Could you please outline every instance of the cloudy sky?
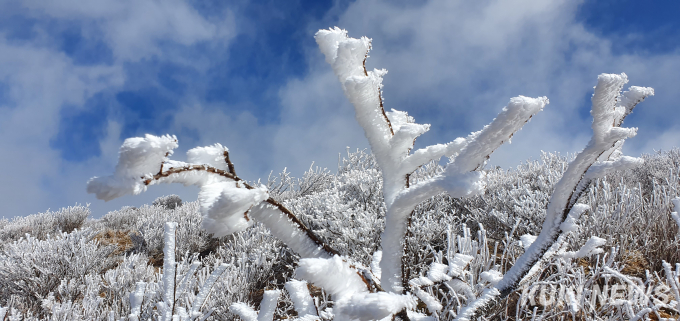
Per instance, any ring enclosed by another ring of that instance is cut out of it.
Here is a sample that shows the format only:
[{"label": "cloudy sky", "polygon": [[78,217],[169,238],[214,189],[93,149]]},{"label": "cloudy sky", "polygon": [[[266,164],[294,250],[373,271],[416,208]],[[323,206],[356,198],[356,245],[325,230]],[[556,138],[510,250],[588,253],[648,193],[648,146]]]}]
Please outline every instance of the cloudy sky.
[{"label": "cloudy sky", "polygon": [[477,130],[492,119],[513,95],[548,96],[551,103],[505,146],[492,155],[492,164],[510,168],[528,159],[537,159],[542,151],[576,152],[582,149],[590,134],[590,98],[598,73],[627,73],[631,85],[652,86],[657,94],[639,106],[625,125],[639,127],[639,136],[626,142],[625,153],[632,156],[680,146],[680,3],[676,1],[554,1],[532,0],[465,1],[445,0],[269,1],[97,0],[83,1],[1,0],[0,9],[0,217],[14,217],[89,202],[95,218],[125,205],[139,206],[165,194],[176,193],[186,200],[195,200],[197,189],[178,186],[157,186],[141,196],[128,196],[106,203],[84,192],[89,177],[109,175],[116,165],[118,148],[125,138],[146,134],[177,134],[180,146],[175,155],[180,160],[188,148],[219,143],[228,146],[240,176],[248,180],[263,179],[286,168],[298,177],[313,164],[335,170],[339,153],[368,146],[338,83],[316,47],[313,36],[318,29],[339,26],[354,37],[367,36],[374,40],[368,68],[388,68],[384,89],[385,107],[408,111],[419,122],[432,124],[432,131],[419,139],[416,146],[445,142]]}]

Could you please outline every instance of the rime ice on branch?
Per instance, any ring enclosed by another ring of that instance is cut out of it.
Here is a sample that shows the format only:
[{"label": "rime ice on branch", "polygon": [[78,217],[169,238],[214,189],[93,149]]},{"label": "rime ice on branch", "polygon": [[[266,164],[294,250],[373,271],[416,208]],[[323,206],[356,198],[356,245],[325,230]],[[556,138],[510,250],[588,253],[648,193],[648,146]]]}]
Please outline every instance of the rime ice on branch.
[{"label": "rime ice on branch", "polygon": [[[433,145],[411,152],[415,139],[429,130],[430,124],[418,124],[405,112],[394,110],[388,113],[384,110],[382,98],[382,77],[388,72],[383,69],[370,71],[365,69],[365,61],[371,46],[370,38],[363,37],[359,39],[347,37],[347,31],[336,28],[328,30],[320,30],[315,37],[320,49],[337,76],[348,99],[354,106],[357,120],[363,129],[383,174],[383,192],[387,209],[385,230],[382,236],[383,257],[380,266],[382,273],[382,287],[387,291],[400,293],[404,290],[402,276],[401,258],[403,254],[403,241],[407,227],[407,220],[418,203],[445,191],[453,197],[467,197],[479,194],[484,190],[483,173],[479,171],[493,151],[506,141],[549,102],[546,97],[532,98],[521,96],[513,98],[492,123],[464,138],[458,138],[449,143]],[[421,166],[444,155],[451,159],[444,173],[413,186],[409,185],[409,175]]]},{"label": "rime ice on branch", "polygon": [[259,221],[269,228],[274,235],[303,257],[330,257],[337,252],[325,244],[287,209],[269,196],[265,186],[251,186],[239,178],[229,157],[228,149],[219,144],[211,146],[193,148],[187,152],[187,163],[168,159],[178,145],[176,137],[167,135],[159,137],[147,134],[144,138],[138,137],[126,139],[120,150],[119,161],[113,175],[91,178],[87,185],[87,191],[106,201],[128,194],[139,194],[145,191],[148,186],[163,183],[181,183],[186,186],[195,185],[200,188],[198,197],[203,218],[203,228],[218,237],[242,230],[252,225],[254,220]]},{"label": "rime ice on branch", "polygon": [[[458,317],[459,320],[468,320],[476,316],[484,309],[512,293],[537,263],[555,253],[554,248],[560,236],[568,231],[573,224],[568,218],[581,215],[583,209],[577,202],[582,193],[586,190],[592,180],[613,171],[627,169],[640,164],[642,159],[622,156],[621,148],[625,139],[635,137],[638,128],[622,128],[621,123],[631,113],[638,103],[654,93],[653,88],[631,86],[628,91],[620,92],[628,80],[626,74],[602,74],[598,76],[598,82],[592,98],[593,136],[583,151],[578,154],[555,187],[546,211],[546,216],[540,233],[537,238],[495,287],[488,290],[481,296],[462,310]],[[578,215],[571,215],[572,211],[578,211]]]}]

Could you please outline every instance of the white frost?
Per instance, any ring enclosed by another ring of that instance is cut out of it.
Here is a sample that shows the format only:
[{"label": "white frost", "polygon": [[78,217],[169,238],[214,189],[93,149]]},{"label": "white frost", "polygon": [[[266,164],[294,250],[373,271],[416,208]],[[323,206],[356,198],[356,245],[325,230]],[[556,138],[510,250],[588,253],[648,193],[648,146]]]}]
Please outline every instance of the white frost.
[{"label": "white frost", "polygon": [[615,171],[632,169],[643,164],[644,160],[641,158],[632,157],[628,156],[622,156],[617,159],[612,161],[601,161],[594,164],[590,167],[586,173],[586,178],[591,179],[603,177]]},{"label": "white frost", "polygon": [[337,301],[334,310],[337,320],[379,320],[389,316],[398,312],[405,308],[412,309],[417,305],[415,299],[409,295],[401,295],[393,293],[381,292],[376,293],[357,293],[351,296],[343,298]]},{"label": "white frost", "polygon": [[502,279],[503,275],[500,271],[494,270],[491,270],[483,272],[480,275],[481,279],[495,286],[498,282]]},{"label": "white frost", "polygon": [[456,253],[453,258],[449,264],[449,275],[456,277],[462,275],[469,264],[474,258],[473,256],[462,254],[460,253]]},{"label": "white frost", "polygon": [[229,308],[231,312],[237,315],[244,321],[257,321],[258,313],[252,308],[246,304],[242,303],[238,302],[240,303],[233,303]]},{"label": "white frost", "polygon": [[433,262],[430,266],[427,276],[431,281],[436,282],[447,281],[451,279],[451,278],[448,274],[447,276],[448,265],[440,264],[442,263]]},{"label": "white frost", "polygon": [[308,233],[302,224],[282,206],[266,204],[270,194],[265,186],[250,186],[238,178],[230,165],[227,148],[219,144],[191,149],[187,153],[188,163],[166,159],[178,145],[175,137],[146,135],[144,138],[138,137],[127,139],[121,148],[120,158],[114,175],[100,178],[94,177],[88,183],[88,192],[97,194],[98,198],[109,200],[130,193],[138,194],[146,190],[147,186],[163,183],[180,183],[186,185],[197,185],[200,189],[198,197],[203,218],[202,226],[207,232],[219,237],[243,230],[253,224],[253,219],[259,221],[269,228],[274,235],[303,257],[330,257],[328,251],[312,233]]},{"label": "white frost", "polygon": [[378,281],[381,279],[381,275],[380,262],[382,258],[382,251],[375,251],[372,256],[372,263],[371,261],[370,269],[373,275]]},{"label": "white frost", "polygon": [[257,321],[272,321],[275,313],[279,297],[282,291],[278,290],[268,290],[264,292],[262,300],[260,304],[260,312],[259,310]]},{"label": "white frost", "polygon": [[591,236],[589,240],[583,245],[579,251],[575,253],[575,257],[580,258],[589,256],[602,253],[605,251],[599,247],[606,245],[606,239],[600,238],[595,236]]},{"label": "white frost", "polygon": [[108,201],[129,194],[139,194],[145,191],[146,188],[141,179],[144,175],[155,174],[159,171],[161,165],[173,151],[178,146],[176,137],[168,135],[162,136],[155,136],[147,134],[144,138],[140,137],[129,138],[125,140],[119,151],[119,159],[114,174],[106,177],[94,177],[89,180],[87,184],[87,192],[96,194],[97,198]]},{"label": "white frost", "polygon": [[317,258],[309,258],[301,259],[295,272],[295,277],[299,279],[303,279],[323,288],[327,292],[337,298],[349,297],[356,293],[361,293],[368,292],[366,285],[355,269],[351,267],[349,263],[345,261],[336,255],[329,259]]},{"label": "white frost", "polygon": [[305,231],[300,228],[293,220],[280,210],[268,203],[262,202],[251,209],[250,216],[268,227],[273,235],[284,243],[303,258],[309,258],[328,257],[328,253],[309,238]]},{"label": "white frost", "polygon": [[128,318],[139,318],[141,313],[142,304],[143,302],[146,285],[146,283],[141,281],[136,283],[136,288],[134,292],[130,293],[129,300],[130,298],[130,304],[131,312]]},{"label": "white frost", "polygon": [[568,287],[566,291],[567,295],[567,299],[569,307],[570,312],[574,314],[578,313],[580,309],[580,306],[575,294],[574,293],[573,289],[569,288]]},{"label": "white frost", "polygon": [[493,300],[501,294],[496,288],[488,288],[475,300],[464,306],[460,311],[455,320],[465,321],[469,321],[473,317],[476,312],[476,310],[484,306],[488,303]]},{"label": "white frost", "polygon": [[224,147],[220,143],[210,146],[202,147],[198,147],[191,149],[187,152],[187,162],[195,164],[205,164],[221,170],[228,171],[228,165],[225,160],[224,152],[228,152],[228,148]]},{"label": "white frost", "polygon": [[200,289],[198,294],[194,300],[191,310],[191,315],[200,315],[200,312],[214,285],[221,275],[227,270],[228,264],[222,263],[215,269],[204,283]]},{"label": "white frost", "polygon": [[243,230],[254,223],[248,217],[246,213],[255,205],[260,203],[269,197],[267,189],[263,186],[253,189],[248,189],[244,187],[242,183],[231,181],[226,181],[201,186],[198,197],[203,218],[202,227],[209,233],[214,233],[214,237],[219,237]]},{"label": "white frost", "polygon": [[174,302],[175,278],[175,271],[176,267],[175,260],[175,233],[177,226],[177,222],[165,222],[164,241],[163,274],[164,298],[165,303],[171,306]]},{"label": "white frost", "polygon": [[525,234],[520,237],[521,246],[526,250],[530,247],[532,243],[536,240],[537,236],[532,235],[528,234]]},{"label": "white frost", "polygon": [[578,228],[578,221],[583,213],[591,207],[585,204],[579,203],[574,205],[570,211],[566,220],[560,225],[560,229],[565,233],[570,232],[575,232]]},{"label": "white frost", "polygon": [[285,284],[285,288],[289,295],[299,316],[311,315],[316,316],[317,312],[314,302],[310,294],[307,286],[307,282],[303,281],[295,280],[290,280]]},{"label": "white frost", "polygon": [[549,102],[546,97],[532,98],[523,96],[519,96],[510,99],[510,101],[492,122],[475,135],[473,140],[466,146],[446,169],[447,173],[461,173],[475,170],[483,166],[490,154],[497,148],[512,137],[514,133],[521,129],[523,125],[546,106]]},{"label": "white frost", "polygon": [[[628,80],[626,74],[600,74],[598,78],[598,83],[593,94],[591,115],[593,116],[593,135],[587,146],[570,164],[563,176],[556,185],[546,211],[546,215],[541,232],[530,248],[521,256],[498,284],[498,288],[504,288],[520,279],[524,272],[531,269],[531,265],[543,255],[545,249],[550,248],[553,238],[557,234],[562,223],[562,214],[568,203],[576,201],[570,199],[581,182],[585,173],[591,165],[597,161],[598,157],[620,141],[635,135],[636,129],[623,128],[619,127],[623,118],[629,110],[624,106],[619,106],[617,98],[623,86]],[[651,89],[641,91],[637,89],[631,88],[633,92],[649,94],[654,94]],[[639,96],[638,102],[647,96]]]},{"label": "white frost", "polygon": [[[439,193],[446,192],[455,197],[469,197],[483,192],[485,187],[483,173],[469,173],[481,169],[492,152],[505,142],[533,116],[548,103],[547,97],[531,98],[521,96],[513,98],[490,125],[466,138],[459,138],[447,144],[432,145],[411,153],[415,139],[429,130],[430,124],[418,124],[405,112],[394,110],[386,112],[382,105],[382,80],[387,70],[366,70],[364,62],[371,47],[370,39],[363,37],[359,39],[349,38],[345,30],[334,28],[317,32],[315,39],[342,86],[344,93],[354,107],[357,121],[363,129],[383,175],[383,194],[387,210],[385,227],[382,237],[381,284],[386,291],[399,293],[403,290],[401,276],[401,259],[403,248],[400,244],[406,233],[406,220],[417,204]],[[408,187],[407,176],[418,168],[432,160],[438,160],[445,155],[455,159],[447,166],[444,174]]]},{"label": "white frost", "polygon": [[412,287],[416,287],[429,286],[434,284],[434,282],[427,277],[421,276],[417,278],[415,278],[410,280],[409,283]]},{"label": "white frost", "polygon": [[433,321],[437,320],[432,316],[429,316],[416,312],[409,310],[407,311],[407,315],[411,321]]},{"label": "white frost", "polygon": [[431,313],[440,312],[443,308],[442,304],[438,301],[433,296],[421,289],[417,287],[413,289],[416,296],[426,304],[427,308]]}]

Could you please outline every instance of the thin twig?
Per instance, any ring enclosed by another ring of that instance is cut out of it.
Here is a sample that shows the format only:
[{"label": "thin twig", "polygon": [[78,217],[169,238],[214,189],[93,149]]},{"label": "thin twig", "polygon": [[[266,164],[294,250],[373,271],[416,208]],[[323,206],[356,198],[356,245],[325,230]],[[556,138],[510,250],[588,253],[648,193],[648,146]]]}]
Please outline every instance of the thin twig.
[{"label": "thin twig", "polygon": [[227,163],[229,171],[231,174],[236,175],[234,166],[232,162],[230,160],[228,151],[225,150],[223,154],[225,159],[226,164]]}]

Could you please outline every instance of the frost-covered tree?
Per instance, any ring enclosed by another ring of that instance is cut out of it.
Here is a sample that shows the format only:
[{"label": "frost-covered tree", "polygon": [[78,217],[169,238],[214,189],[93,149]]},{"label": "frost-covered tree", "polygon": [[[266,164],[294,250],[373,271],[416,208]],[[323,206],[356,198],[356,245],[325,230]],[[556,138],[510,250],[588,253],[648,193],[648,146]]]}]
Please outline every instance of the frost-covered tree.
[{"label": "frost-covered tree", "polygon": [[[460,252],[447,255],[447,264],[433,262],[427,276],[408,280],[404,272],[405,238],[419,204],[443,193],[455,198],[467,198],[484,193],[487,175],[482,170],[491,154],[548,104],[547,97],[532,98],[521,96],[512,98],[491,123],[480,130],[448,142],[413,150],[415,139],[429,130],[430,125],[417,123],[405,112],[395,110],[385,111],[382,97],[382,79],[387,70],[366,70],[365,63],[372,43],[369,38],[351,39],[343,29],[320,30],[315,37],[318,45],[340,82],[345,95],[354,106],[357,121],[363,129],[382,174],[385,228],[381,235],[380,250],[373,253],[373,262],[367,267],[340,253],[319,237],[282,203],[274,199],[266,186],[249,184],[238,177],[227,148],[219,144],[191,149],[187,153],[187,163],[169,159],[178,144],[174,135],[127,138],[122,146],[116,170],[111,176],[91,178],[86,189],[101,199],[108,200],[128,194],[140,194],[149,186],[161,183],[180,183],[200,187],[198,198],[205,231],[221,237],[245,229],[259,221],[275,236],[301,257],[294,278],[285,284],[301,319],[374,320],[397,316],[403,319],[426,319],[431,317],[416,312],[417,299],[424,302],[430,313],[439,313],[443,307],[431,292],[433,285],[446,283],[452,290],[464,292],[466,305],[456,313],[459,319],[469,319],[479,315],[516,290],[554,256],[577,258],[601,252],[602,239],[592,238],[578,252],[565,252],[566,237],[576,229],[580,215],[589,207],[578,202],[593,180],[617,170],[631,168],[640,164],[640,159],[620,155],[623,141],[635,135],[637,129],[621,128],[622,122],[637,104],[653,93],[651,88],[633,87],[621,94],[622,87],[627,81],[626,75],[603,74],[599,76],[593,99],[593,137],[584,150],[572,161],[555,187],[546,211],[546,217],[539,235],[522,237],[526,250],[505,274],[491,264],[497,260],[483,247],[485,236],[481,227],[477,245],[473,246],[469,235],[458,239]],[[231,311],[245,320],[270,320],[281,292],[277,290],[265,291],[259,314],[249,305],[239,303],[231,306]],[[489,287],[478,295],[461,279],[473,258],[473,249],[485,257],[485,266],[479,277]],[[305,281],[322,288],[333,297],[333,307],[321,309],[308,294]],[[415,172],[444,157],[450,159],[447,165],[416,181],[410,178]]]}]

